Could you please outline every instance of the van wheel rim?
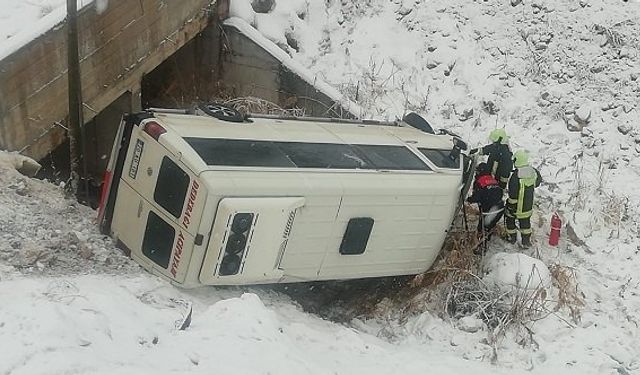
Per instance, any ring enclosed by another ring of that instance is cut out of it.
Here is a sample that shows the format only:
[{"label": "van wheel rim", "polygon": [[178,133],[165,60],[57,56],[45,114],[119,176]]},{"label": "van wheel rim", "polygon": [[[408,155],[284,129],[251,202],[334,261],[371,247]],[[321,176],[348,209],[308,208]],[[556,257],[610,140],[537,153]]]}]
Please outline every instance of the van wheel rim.
[{"label": "van wheel rim", "polygon": [[217,115],[231,117],[235,116],[238,114],[234,110],[223,106],[215,105],[208,105],[207,108],[211,111],[213,115]]}]

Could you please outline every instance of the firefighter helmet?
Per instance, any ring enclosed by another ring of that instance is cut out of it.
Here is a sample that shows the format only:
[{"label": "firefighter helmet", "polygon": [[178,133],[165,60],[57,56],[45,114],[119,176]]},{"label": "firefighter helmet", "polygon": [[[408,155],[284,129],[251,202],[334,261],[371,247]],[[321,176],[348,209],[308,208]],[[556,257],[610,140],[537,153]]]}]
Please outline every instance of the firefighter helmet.
[{"label": "firefighter helmet", "polygon": [[507,144],[508,142],[508,137],[505,130],[503,128],[499,128],[491,131],[490,135],[489,133],[489,138],[491,142],[498,142],[498,141],[503,144]]},{"label": "firefighter helmet", "polygon": [[528,153],[524,150],[519,150],[514,153],[513,161],[515,167],[518,168],[524,167],[529,165],[529,158]]}]

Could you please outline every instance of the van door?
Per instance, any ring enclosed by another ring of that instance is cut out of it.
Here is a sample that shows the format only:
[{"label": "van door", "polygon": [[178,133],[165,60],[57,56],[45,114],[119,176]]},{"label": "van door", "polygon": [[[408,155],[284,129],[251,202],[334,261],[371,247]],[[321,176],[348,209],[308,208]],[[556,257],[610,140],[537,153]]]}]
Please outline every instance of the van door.
[{"label": "van door", "polygon": [[146,268],[180,282],[184,280],[196,237],[202,241],[202,236],[196,236],[206,194],[204,187],[185,165],[154,139],[136,128],[132,135],[127,157],[125,161],[118,190],[111,228],[113,236],[123,245],[130,250],[132,256]]},{"label": "van door", "polygon": [[[194,242],[194,236],[180,226],[173,220],[163,213],[158,211],[127,186],[123,186],[122,194],[134,199],[127,199],[130,203],[138,199],[137,204],[129,205],[125,207],[116,207],[116,215],[124,215],[128,216],[127,227],[121,230],[119,240],[127,245],[131,251],[131,257],[149,271],[164,276],[181,283],[185,278]],[[124,199],[117,202],[125,202]]]}]

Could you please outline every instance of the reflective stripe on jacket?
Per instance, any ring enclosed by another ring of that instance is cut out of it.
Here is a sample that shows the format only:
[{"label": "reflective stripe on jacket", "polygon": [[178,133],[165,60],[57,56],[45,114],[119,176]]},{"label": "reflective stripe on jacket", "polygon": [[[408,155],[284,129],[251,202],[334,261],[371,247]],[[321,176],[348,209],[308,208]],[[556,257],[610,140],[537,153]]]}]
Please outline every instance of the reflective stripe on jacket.
[{"label": "reflective stripe on jacket", "polygon": [[531,217],[533,208],[534,196],[534,189],[540,185],[541,181],[541,176],[538,170],[530,166],[525,166],[514,171],[509,180],[508,189],[508,198],[507,205],[509,214],[517,218],[522,219]]}]

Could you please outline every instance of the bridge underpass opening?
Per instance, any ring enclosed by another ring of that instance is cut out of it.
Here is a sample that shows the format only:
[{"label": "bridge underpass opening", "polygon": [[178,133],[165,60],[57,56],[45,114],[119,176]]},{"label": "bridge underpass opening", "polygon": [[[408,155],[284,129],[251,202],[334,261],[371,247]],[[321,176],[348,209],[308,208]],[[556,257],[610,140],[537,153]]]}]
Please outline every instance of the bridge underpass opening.
[{"label": "bridge underpass opening", "polygon": [[209,26],[195,38],[190,41],[168,58],[152,71],[144,75],[141,84],[141,108],[186,108],[198,102],[205,102],[220,95],[222,91],[219,72],[219,57],[218,26],[214,24]]}]

